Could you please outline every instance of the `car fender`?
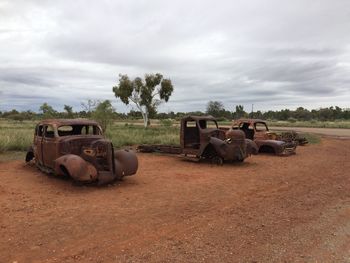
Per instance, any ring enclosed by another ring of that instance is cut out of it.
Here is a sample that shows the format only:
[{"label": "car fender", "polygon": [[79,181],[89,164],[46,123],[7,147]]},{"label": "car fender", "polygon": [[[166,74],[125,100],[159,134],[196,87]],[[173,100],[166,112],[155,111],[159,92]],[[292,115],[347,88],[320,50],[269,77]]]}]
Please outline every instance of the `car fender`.
[{"label": "car fender", "polygon": [[77,155],[71,154],[67,154],[56,159],[55,162],[55,173],[58,175],[67,175],[71,176],[74,180],[79,181],[85,182],[94,181],[97,179],[98,174],[96,169],[93,165],[86,161],[84,159]]},{"label": "car fender", "polygon": [[284,149],[285,142],[284,141],[274,140],[255,140],[256,143],[260,151],[261,146],[262,147],[267,146],[272,148],[277,155],[282,153]]},{"label": "car fender", "polygon": [[236,145],[227,143],[227,142],[217,138],[211,136],[210,141],[210,145],[212,145],[218,156],[219,156],[226,160],[244,160],[246,156],[245,151],[245,149],[242,149],[240,145]]},{"label": "car fender", "polygon": [[211,137],[209,142],[213,147],[218,155],[222,157],[225,157],[227,154],[228,146],[226,142],[220,139],[213,137]]},{"label": "car fender", "polygon": [[245,139],[246,144],[247,146],[246,151],[247,155],[252,155],[250,154],[257,155],[259,150],[259,149],[256,143],[253,141],[249,139]]},{"label": "car fender", "polygon": [[114,156],[115,174],[117,178],[121,178],[124,176],[128,176],[132,175],[136,173],[138,169],[138,160],[136,154],[132,151],[128,150],[124,149],[126,150],[117,150],[114,152]]}]

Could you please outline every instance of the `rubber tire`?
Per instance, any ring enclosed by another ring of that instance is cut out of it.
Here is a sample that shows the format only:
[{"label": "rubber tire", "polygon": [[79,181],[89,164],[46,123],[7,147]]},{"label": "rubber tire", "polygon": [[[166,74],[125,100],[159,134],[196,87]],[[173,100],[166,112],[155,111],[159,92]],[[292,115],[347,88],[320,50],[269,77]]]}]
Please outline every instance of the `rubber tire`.
[{"label": "rubber tire", "polygon": [[218,156],[213,156],[211,160],[212,164],[216,164],[218,166],[222,166],[224,161],[222,157]]}]

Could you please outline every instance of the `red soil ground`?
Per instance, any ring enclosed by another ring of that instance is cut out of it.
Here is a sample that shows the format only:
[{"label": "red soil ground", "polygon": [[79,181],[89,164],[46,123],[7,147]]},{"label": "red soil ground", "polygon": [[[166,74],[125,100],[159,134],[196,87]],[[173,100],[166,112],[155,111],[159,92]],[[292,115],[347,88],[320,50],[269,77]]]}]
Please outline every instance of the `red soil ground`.
[{"label": "red soil ground", "polygon": [[195,163],[181,160],[176,157],[150,154],[139,154],[140,168],[136,176],[126,178],[121,182],[105,187],[76,186],[70,181],[43,174],[34,167],[24,165],[23,161],[0,162],[0,262],[285,262],[350,262],[350,140],[323,139],[320,144],[298,147],[297,154],[289,157],[278,157],[266,155],[253,156],[241,164],[225,164],[220,167],[205,163]]}]

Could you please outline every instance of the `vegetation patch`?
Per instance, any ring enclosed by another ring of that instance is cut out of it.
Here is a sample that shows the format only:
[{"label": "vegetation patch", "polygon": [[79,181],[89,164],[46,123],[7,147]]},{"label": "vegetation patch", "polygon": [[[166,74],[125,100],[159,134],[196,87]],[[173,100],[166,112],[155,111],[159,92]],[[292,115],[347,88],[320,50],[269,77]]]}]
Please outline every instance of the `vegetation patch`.
[{"label": "vegetation patch", "polygon": [[0,131],[0,152],[13,151],[26,151],[33,141],[33,137],[35,124],[33,121],[22,121],[24,122],[16,121],[9,121],[1,120],[0,123],[1,128]]},{"label": "vegetation patch", "polygon": [[115,124],[106,132],[106,137],[110,139],[115,147],[119,147],[131,145],[148,144],[162,144],[179,145],[179,128],[170,126],[160,126],[144,128],[143,126],[129,124],[121,125]]},{"label": "vegetation patch", "polygon": [[299,133],[300,137],[305,137],[309,143],[310,144],[317,144],[321,142],[321,136],[316,134],[308,133]]}]

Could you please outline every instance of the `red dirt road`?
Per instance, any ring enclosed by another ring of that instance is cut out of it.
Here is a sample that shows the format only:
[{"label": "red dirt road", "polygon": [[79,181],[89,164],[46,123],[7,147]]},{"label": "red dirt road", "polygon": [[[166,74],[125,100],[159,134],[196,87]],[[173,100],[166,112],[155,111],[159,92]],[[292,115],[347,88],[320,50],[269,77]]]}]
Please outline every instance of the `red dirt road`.
[{"label": "red dirt road", "polygon": [[72,182],[45,175],[20,161],[0,163],[0,262],[199,262],[350,262],[350,140],[323,139],[321,144],[298,147],[296,155],[284,158],[264,155],[250,157],[242,164],[229,164],[219,167],[208,164],[182,161],[175,157],[139,153],[140,167],[138,174],[112,186],[100,187],[74,186]]},{"label": "red dirt road", "polygon": [[288,131],[292,130],[303,133],[310,133],[322,135],[324,138],[325,136],[330,137],[342,139],[350,139],[350,129],[332,128],[318,128],[298,127],[270,127],[271,130],[278,131]]}]

